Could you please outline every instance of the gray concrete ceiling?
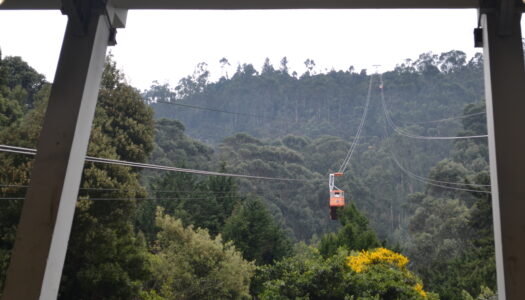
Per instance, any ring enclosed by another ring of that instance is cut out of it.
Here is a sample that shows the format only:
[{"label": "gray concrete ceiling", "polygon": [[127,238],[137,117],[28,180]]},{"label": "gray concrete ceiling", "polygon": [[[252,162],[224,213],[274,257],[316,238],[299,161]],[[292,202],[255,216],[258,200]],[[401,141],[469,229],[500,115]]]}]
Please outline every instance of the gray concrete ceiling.
[{"label": "gray concrete ceiling", "polygon": [[[278,9],[301,8],[399,8],[479,8],[479,0],[225,0],[223,1],[219,0],[110,0],[116,8],[139,9]],[[60,9],[61,4],[61,0],[4,0],[2,5],[0,5],[0,9]]]}]

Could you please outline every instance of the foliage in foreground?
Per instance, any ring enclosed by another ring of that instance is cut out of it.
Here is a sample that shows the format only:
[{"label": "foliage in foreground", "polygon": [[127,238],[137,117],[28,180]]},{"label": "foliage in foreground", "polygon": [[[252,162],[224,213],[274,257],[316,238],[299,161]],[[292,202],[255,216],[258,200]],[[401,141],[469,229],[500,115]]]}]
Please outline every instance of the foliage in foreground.
[{"label": "foliage in foreground", "polygon": [[212,239],[207,230],[198,228],[194,229],[191,225],[185,228],[181,221],[164,214],[163,209],[157,209],[156,223],[160,229],[152,257],[152,268],[153,272],[152,285],[152,290],[143,293],[144,298],[149,299],[241,299],[249,296],[249,285],[254,269],[254,264],[243,259],[241,253],[237,251],[231,242],[224,243],[220,235]]},{"label": "foliage in foreground", "polygon": [[317,249],[305,246],[297,256],[284,259],[272,266],[266,266],[259,269],[254,280],[252,288],[254,293],[259,295],[260,299],[371,299],[393,300],[402,299],[419,299],[439,299],[437,295],[423,290],[422,281],[406,268],[407,258],[399,254],[383,248],[368,251],[356,252],[350,252],[341,248],[335,255],[325,259],[320,254]]},{"label": "foliage in foreground", "polygon": [[[239,193],[232,178],[209,178],[201,181],[189,174],[162,176],[149,180],[128,167],[87,164],[61,286],[60,299],[135,299],[140,296],[147,300],[221,298],[227,299],[247,297],[247,286],[255,265],[274,264],[260,267],[251,287],[251,294],[266,299],[419,299],[426,294],[419,279],[406,270],[406,259],[387,250],[365,250],[380,246],[375,233],[369,228],[367,219],[352,206],[341,215],[342,227],[339,232],[321,237],[320,250],[303,249],[295,256],[280,260],[288,255],[287,240],[277,224],[283,225],[301,241],[337,228],[326,216],[325,172],[338,166],[348,149],[348,141],[338,137],[322,135],[328,104],[308,112],[299,102],[307,98],[353,107],[350,115],[360,115],[363,96],[355,92],[368,87],[366,74],[334,72],[317,76],[304,75],[304,81],[282,74],[251,75],[238,77],[241,87],[251,89],[259,79],[272,78],[308,89],[314,85],[320,87],[315,93],[301,91],[287,99],[273,98],[275,110],[287,116],[292,115],[300,128],[309,128],[311,138],[290,135],[272,140],[263,139],[292,129],[284,126],[271,134],[269,130],[275,123],[264,120],[251,119],[259,130],[256,138],[243,133],[224,139],[216,152],[184,134],[184,124],[173,120],[159,120],[156,125],[156,145],[152,153],[152,115],[133,87],[125,83],[114,62],[108,61],[104,75],[88,155],[143,162],[149,157],[152,162],[212,170],[212,164],[224,159],[234,169],[229,172],[309,179],[307,183],[296,185],[239,181]],[[420,189],[393,167],[389,151],[397,152],[403,165],[423,176],[431,166],[430,179],[470,184],[489,184],[486,141],[455,141],[453,150],[432,144],[413,144],[402,138],[389,138],[383,142],[375,136],[380,127],[366,129],[357,151],[355,159],[341,186],[365,214],[380,237],[400,242],[412,260],[411,269],[425,281],[425,287],[440,294],[441,299],[494,300],[495,276],[490,197],[480,193],[450,191],[428,185],[422,193],[412,193]],[[384,75],[393,117],[397,121],[420,121],[448,115],[469,102],[478,100],[479,62],[436,73],[431,64],[414,71],[409,64]],[[0,60],[0,143],[34,148],[37,140],[50,88],[38,74],[19,58],[8,57]],[[8,200],[0,212],[0,279],[5,275],[22,200]],[[0,154],[0,182],[27,186],[33,159],[18,155]],[[470,104],[465,107],[462,134],[481,134],[486,131],[482,105]],[[156,205],[163,206],[176,227],[198,242],[188,243],[175,234],[168,237],[167,230],[155,228]],[[424,135],[453,133],[461,124],[456,120],[453,126],[407,126],[407,130]],[[141,201],[137,209],[135,201],[94,201],[93,198],[146,198],[143,181],[154,184],[156,201]],[[341,86],[357,95],[351,102],[330,93],[338,79],[343,84],[347,79],[356,84]],[[3,196],[22,198],[25,191],[12,186],[0,187]],[[240,194],[247,191],[260,195],[265,205],[251,205],[252,200]],[[349,137],[351,124],[334,122],[344,126],[330,133]],[[228,131],[209,118],[196,118],[198,122],[211,121],[214,130]],[[377,103],[372,103],[370,119],[382,111]],[[250,123],[234,119],[231,127]],[[220,242],[221,234],[236,245]],[[203,105],[196,94],[188,99]],[[253,106],[244,106],[258,112],[266,110]],[[304,127],[303,116],[312,119]],[[239,263],[251,266],[239,270]],[[262,93],[260,101],[270,98]],[[436,295],[426,293],[429,300]],[[231,103],[232,97],[223,97]]]},{"label": "foliage in foreground", "polygon": [[265,205],[259,200],[250,199],[238,206],[223,228],[223,235],[226,240],[232,240],[236,247],[241,250],[247,260],[253,260],[258,264],[271,264],[275,261],[279,260],[291,253],[291,245],[289,240],[284,233],[281,228],[273,219]]},{"label": "foliage in foreground", "polygon": [[326,257],[336,254],[338,249],[342,247],[348,250],[362,250],[377,247],[379,246],[379,241],[374,231],[369,227],[367,218],[362,215],[355,206],[353,201],[342,210],[339,210],[338,213],[342,227],[337,233],[328,233],[323,236],[322,237],[319,247],[321,254]]}]

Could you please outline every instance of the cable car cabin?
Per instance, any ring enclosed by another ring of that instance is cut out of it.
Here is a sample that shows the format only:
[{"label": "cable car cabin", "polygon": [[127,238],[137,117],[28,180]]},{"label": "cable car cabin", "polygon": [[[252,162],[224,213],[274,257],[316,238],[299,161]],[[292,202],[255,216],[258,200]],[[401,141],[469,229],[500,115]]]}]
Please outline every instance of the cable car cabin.
[{"label": "cable car cabin", "polygon": [[334,190],[330,192],[330,207],[342,207],[345,205],[344,196],[344,192],[341,190]]},{"label": "cable car cabin", "polygon": [[330,204],[329,202],[330,208],[330,217],[333,221],[337,219],[337,208],[339,207],[343,207],[345,206],[344,193],[342,190],[333,190],[331,191],[330,192]]},{"label": "cable car cabin", "polygon": [[329,174],[329,187],[330,199],[329,203],[330,209],[330,218],[333,220],[337,219],[337,208],[340,207],[344,207],[345,204],[344,199],[344,192],[335,186],[335,179],[336,175],[338,177],[343,176],[343,172],[335,172],[337,173],[333,173]]}]

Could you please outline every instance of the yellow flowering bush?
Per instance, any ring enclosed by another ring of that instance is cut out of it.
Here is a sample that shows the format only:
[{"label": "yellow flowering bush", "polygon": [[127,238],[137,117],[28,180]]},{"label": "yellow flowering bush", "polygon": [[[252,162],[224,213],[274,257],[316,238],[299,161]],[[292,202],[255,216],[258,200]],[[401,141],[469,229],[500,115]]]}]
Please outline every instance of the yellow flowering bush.
[{"label": "yellow flowering bush", "polygon": [[408,259],[402,255],[383,248],[359,252],[351,252],[341,247],[334,256],[323,258],[319,251],[311,246],[294,256],[286,258],[271,265],[261,267],[254,278],[257,297],[262,300],[287,299],[386,299],[409,300],[439,300],[439,296],[434,293],[424,291],[421,279],[416,275],[411,273],[408,268]]},{"label": "yellow flowering bush", "polygon": [[371,265],[381,263],[387,263],[398,267],[403,270],[410,260],[401,254],[397,253],[385,248],[378,248],[378,249],[371,251],[362,250],[358,255],[353,255],[348,257],[347,263],[350,268],[356,272],[359,273],[367,269]]},{"label": "yellow flowering bush", "polygon": [[423,289],[423,285],[421,283],[417,283],[414,287],[414,290],[418,292],[422,297],[427,298],[427,294]]},{"label": "yellow flowering bush", "polygon": [[[378,248],[370,251],[364,250],[347,257],[346,263],[355,273],[359,273],[359,276],[364,276],[363,281],[366,285],[370,285],[373,281],[377,281],[378,285],[373,286],[378,294],[385,292],[391,287],[400,283],[394,278],[386,274],[397,274],[393,273],[381,272],[381,268],[396,268],[400,278],[404,278],[405,283],[408,284],[405,297],[412,293],[413,296],[406,299],[417,299],[412,297],[419,299],[438,299],[437,295],[424,291],[419,279],[406,268],[409,261],[405,256],[385,248]],[[374,265],[380,269],[374,268],[374,270],[371,269]]]}]

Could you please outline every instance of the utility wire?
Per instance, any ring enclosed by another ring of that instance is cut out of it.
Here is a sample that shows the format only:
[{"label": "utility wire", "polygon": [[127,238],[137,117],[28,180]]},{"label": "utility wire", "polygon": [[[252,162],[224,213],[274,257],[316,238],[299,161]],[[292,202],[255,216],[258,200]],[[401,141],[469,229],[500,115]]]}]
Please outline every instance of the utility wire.
[{"label": "utility wire", "polygon": [[[443,188],[445,189],[462,191],[484,193],[491,194],[491,191],[479,190],[465,188],[446,185],[444,184],[459,185],[477,186],[482,187],[490,187],[490,185],[460,183],[456,182],[451,182],[435,180],[417,175],[404,168],[401,164],[396,158],[393,154],[389,149],[390,157],[395,163],[395,164],[400,170],[411,178],[423,183],[434,186]],[[386,132],[386,127],[385,130]]]},{"label": "utility wire", "polygon": [[[427,136],[415,135],[407,132],[402,129],[395,124],[391,118],[385,100],[383,87],[381,90],[381,99],[384,113],[387,124],[397,133],[404,136],[417,139],[434,140],[455,140],[459,139],[478,138],[486,138],[488,135],[483,135],[461,136]],[[380,76],[381,87],[383,86],[382,74]]]},{"label": "utility wire", "polygon": [[367,116],[369,104],[370,102],[371,94],[373,79],[373,73],[370,78],[369,86],[366,101],[365,106],[361,120],[356,134],[349,150],[342,164],[339,169],[339,173],[344,173],[345,170],[353,154],[358,142]]},{"label": "utility wire", "polygon": [[253,117],[264,119],[280,121],[288,123],[298,123],[286,119],[267,117],[261,115],[248,113],[235,112],[224,110],[213,108],[197,106],[186,104],[178,103],[176,102],[158,101],[155,103],[159,103],[172,105],[190,108],[195,109],[205,110],[215,112],[228,114],[244,116]]},{"label": "utility wire", "polygon": [[[426,177],[420,176],[406,169],[402,165],[397,159],[390,148],[389,150],[390,158],[394,161],[396,166],[404,173],[411,178],[423,183],[434,186],[446,189],[453,190],[482,193],[491,194],[491,191],[479,190],[470,189],[461,187],[453,186],[449,186],[452,185],[467,186],[490,187],[490,185],[476,184],[470,184],[464,183],[435,180]],[[384,119],[385,123],[384,131],[385,133],[385,140],[389,136],[388,132],[387,119],[388,116],[385,111]],[[383,93],[382,94],[382,99],[384,103]]]},{"label": "utility wire", "polygon": [[[273,177],[259,176],[217,172],[173,167],[167,166],[133,162],[103,158],[101,158],[86,156],[85,161],[105,164],[126,166],[130,167],[146,169],[159,170],[166,171],[187,173],[211,176],[238,177],[236,178],[256,179],[282,181],[286,181],[303,182],[308,181],[303,179]],[[6,152],[30,155],[36,155],[36,151],[35,149],[5,145],[0,145],[0,152]]]},{"label": "utility wire", "polygon": [[467,118],[480,115],[486,114],[486,112],[477,112],[479,113],[474,113],[460,116],[447,118],[435,120],[428,121],[414,122],[409,122],[405,123],[406,125],[413,124],[419,124],[436,123],[449,121],[454,120]]},{"label": "utility wire", "polygon": [[8,184],[0,184],[0,188],[28,188],[31,186],[27,185],[23,185],[9,184]]},{"label": "utility wire", "polygon": [[446,189],[463,191],[474,192],[482,193],[491,194],[491,191],[479,190],[469,189],[457,187],[448,186],[446,185],[438,184],[421,179],[422,178],[412,176],[410,173],[406,173],[402,168],[401,165],[398,165],[398,167],[410,177],[416,180],[429,185],[440,187]]},{"label": "utility wire", "polygon": [[[116,198],[109,197],[106,197],[102,198],[85,198],[85,200],[100,201],[106,201],[113,200],[120,201],[141,200],[208,200],[211,198],[209,197],[156,197],[145,197],[141,198],[127,197],[119,197],[121,198],[115,197]],[[213,198],[217,199],[236,198],[237,199],[245,198],[245,196],[225,196],[223,197],[215,197]]]},{"label": "utility wire", "polygon": [[[112,197],[102,198],[86,198],[78,197],[78,200],[82,200],[103,201],[120,201],[143,200],[145,201],[150,200],[208,200],[211,198],[207,197],[196,197],[198,198],[190,197],[184,197],[180,198],[172,197],[166,198],[168,197],[159,197],[161,198],[153,197],[135,198],[131,197],[111,198]],[[0,200],[25,200],[25,198],[23,197],[1,197]],[[215,199],[235,198],[239,199],[242,198],[246,198],[243,196],[235,196],[230,197],[220,197],[222,198],[215,197]]]},{"label": "utility wire", "polygon": [[[79,190],[86,191],[105,191],[112,192],[110,191],[119,192],[141,192],[144,190],[134,189],[130,189],[108,188],[79,188]],[[199,191],[193,190],[166,190],[150,189],[144,188],[147,192],[163,194],[178,193],[194,193]],[[28,185],[2,184],[0,184],[0,188],[16,188],[20,189],[25,188],[31,187]],[[218,191],[205,191],[200,193],[219,195],[224,195],[231,194],[231,191],[226,191],[222,192]],[[281,192],[297,191],[297,189],[275,189],[272,191]],[[261,193],[251,193],[257,195],[265,195],[267,194]],[[230,197],[229,195],[224,197]]]},{"label": "utility wire", "polygon": [[486,191],[469,189],[458,187],[452,187],[447,185],[471,186],[480,187],[489,187],[492,185],[478,184],[474,184],[455,182],[451,182],[445,181],[435,180],[417,175],[404,168],[401,163],[400,163],[392,152],[390,152],[392,159],[399,168],[405,173],[409,176],[415,179],[432,185],[449,188],[467,191],[474,191],[476,192],[491,193]]}]

